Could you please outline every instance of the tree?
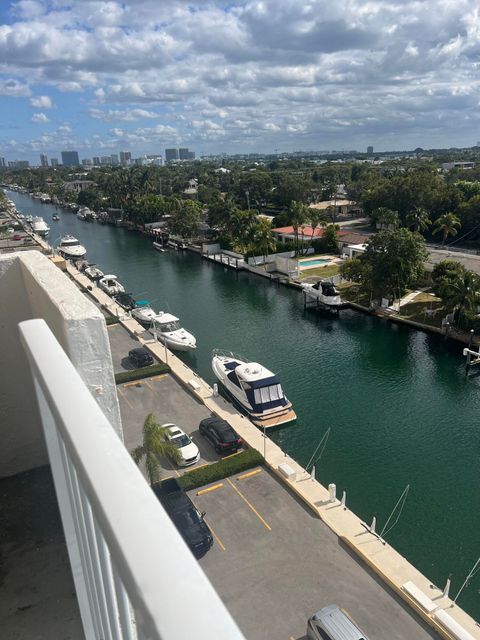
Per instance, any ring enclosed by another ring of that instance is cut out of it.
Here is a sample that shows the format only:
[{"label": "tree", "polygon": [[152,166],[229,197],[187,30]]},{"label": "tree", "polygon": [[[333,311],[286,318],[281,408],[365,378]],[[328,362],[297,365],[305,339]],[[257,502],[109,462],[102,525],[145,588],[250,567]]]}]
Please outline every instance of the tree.
[{"label": "tree", "polygon": [[324,250],[329,253],[338,253],[338,234],[339,226],[334,224],[329,224],[326,228],[322,239],[325,248]]},{"label": "tree", "polygon": [[145,420],[143,428],[143,443],[135,448],[131,453],[132,457],[137,465],[143,460],[145,460],[147,475],[149,481],[152,486],[160,480],[161,474],[161,468],[158,457],[166,455],[177,461],[179,460],[179,452],[177,448],[167,440],[167,428],[159,425],[156,421],[154,416],[151,412]]},{"label": "tree", "polygon": [[424,274],[424,262],[428,256],[423,238],[420,234],[411,232],[405,228],[393,231],[381,231],[369,239],[364,253],[357,259],[367,264],[365,271],[369,281],[364,283],[366,289],[376,296],[388,296],[398,292],[402,293],[407,286],[411,285]]},{"label": "tree", "polygon": [[276,250],[276,243],[272,232],[270,220],[260,218],[257,219],[253,228],[253,242],[254,248],[259,250],[264,258],[272,251]]},{"label": "tree", "polygon": [[299,227],[304,227],[307,221],[308,217],[308,211],[306,205],[301,202],[291,201],[289,210],[295,237],[296,249],[297,256],[299,252],[299,248],[298,233]]},{"label": "tree", "polygon": [[171,217],[168,223],[169,231],[174,235],[180,236],[182,238],[190,238],[196,235],[198,231],[198,227],[200,220],[200,206],[195,201],[188,200],[183,201],[180,209],[172,212]]},{"label": "tree", "polygon": [[239,252],[244,253],[247,251],[252,242],[254,229],[256,222],[257,212],[252,210],[246,210],[234,209],[228,222],[227,231],[231,236],[233,244]]},{"label": "tree", "polygon": [[435,225],[433,230],[433,234],[442,233],[442,245],[444,245],[446,240],[448,236],[456,236],[458,232],[457,228],[461,228],[461,223],[459,219],[456,215],[451,212],[442,215],[435,221]]},{"label": "tree", "polygon": [[319,226],[326,227],[327,223],[323,213],[318,209],[312,207],[308,209],[309,220],[312,231],[310,241],[312,242],[314,237],[315,229]]},{"label": "tree", "polygon": [[428,213],[426,210],[420,207],[415,207],[412,211],[407,214],[406,219],[406,223],[408,227],[417,232],[422,233],[427,230],[431,223]]},{"label": "tree", "polygon": [[462,265],[455,261],[447,260],[436,265],[432,273],[432,279],[434,283],[434,290],[435,294],[442,298],[447,310],[454,313],[455,320],[459,326],[465,326],[465,322],[466,318],[469,313],[475,313],[480,302],[480,276],[473,272],[468,270]]},{"label": "tree", "polygon": [[400,225],[400,220],[398,212],[394,210],[390,209],[386,207],[379,207],[372,212],[372,218],[380,228],[385,229],[396,228]]}]

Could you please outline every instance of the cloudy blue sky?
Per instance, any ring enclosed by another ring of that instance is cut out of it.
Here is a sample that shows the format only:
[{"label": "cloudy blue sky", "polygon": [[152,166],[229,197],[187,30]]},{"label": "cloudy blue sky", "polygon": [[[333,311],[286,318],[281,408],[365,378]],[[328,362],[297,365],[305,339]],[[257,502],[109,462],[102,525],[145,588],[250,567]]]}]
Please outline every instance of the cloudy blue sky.
[{"label": "cloudy blue sky", "polygon": [[480,13],[478,1],[462,0],[271,0],[238,2],[179,0],[0,0],[0,154],[8,159],[28,159],[37,162],[40,151],[57,157],[62,149],[77,149],[83,158],[131,149],[133,155],[161,152],[168,146],[187,146],[199,153],[273,151],[308,149],[364,149],[371,144],[378,150],[423,147],[471,146],[480,140]]}]

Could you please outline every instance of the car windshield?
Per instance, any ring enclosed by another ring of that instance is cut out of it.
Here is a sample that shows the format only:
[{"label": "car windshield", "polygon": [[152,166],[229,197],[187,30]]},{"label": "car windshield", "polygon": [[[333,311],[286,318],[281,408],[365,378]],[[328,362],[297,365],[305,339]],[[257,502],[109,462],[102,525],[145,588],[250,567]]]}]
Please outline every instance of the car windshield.
[{"label": "car windshield", "polygon": [[181,448],[186,446],[190,444],[191,442],[190,438],[185,434],[184,434],[171,438],[171,441],[176,447]]},{"label": "car windshield", "polygon": [[160,331],[163,332],[172,332],[177,330],[180,328],[177,322],[170,322],[168,323],[160,324]]}]

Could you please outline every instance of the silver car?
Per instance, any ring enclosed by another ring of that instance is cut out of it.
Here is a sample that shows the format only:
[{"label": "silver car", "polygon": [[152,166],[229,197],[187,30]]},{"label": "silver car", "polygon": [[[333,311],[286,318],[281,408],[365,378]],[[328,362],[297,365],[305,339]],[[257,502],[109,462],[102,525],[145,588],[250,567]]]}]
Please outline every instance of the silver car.
[{"label": "silver car", "polygon": [[346,612],[337,606],[332,604],[325,607],[316,612],[307,622],[307,638],[314,640],[368,640],[367,636],[360,630]]}]

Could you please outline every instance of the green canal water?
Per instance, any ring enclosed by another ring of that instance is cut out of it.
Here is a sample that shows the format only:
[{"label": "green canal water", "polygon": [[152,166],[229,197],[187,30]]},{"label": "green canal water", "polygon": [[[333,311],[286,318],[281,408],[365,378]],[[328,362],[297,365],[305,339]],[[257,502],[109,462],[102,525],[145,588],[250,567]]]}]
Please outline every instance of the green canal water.
[{"label": "green canal water", "polygon": [[[197,338],[198,351],[182,358],[211,384],[215,381],[210,368],[210,352],[215,347],[237,351],[277,372],[298,416],[297,422],[273,432],[270,436],[299,463],[305,465],[328,427],[332,431],[322,458],[317,464],[316,477],[324,484],[336,482],[338,495],[346,488],[348,506],[368,523],[376,513],[379,531],[408,483],[411,489],[399,521],[386,540],[441,588],[451,572],[453,595],[480,554],[480,460],[480,377],[465,378],[461,345],[347,310],[337,319],[303,311],[301,293],[248,274],[234,272],[206,261],[192,253],[152,251],[150,239],[124,230],[80,221],[72,214],[10,191],[9,196],[23,213],[42,215],[51,227],[50,238],[52,245],[65,232],[75,234],[87,248],[89,260],[98,264],[105,272],[114,273],[136,297],[148,298],[158,310],[172,311]],[[480,574],[476,575],[462,594],[458,603],[480,620]],[[59,213],[61,222],[51,222],[52,213]]]}]

